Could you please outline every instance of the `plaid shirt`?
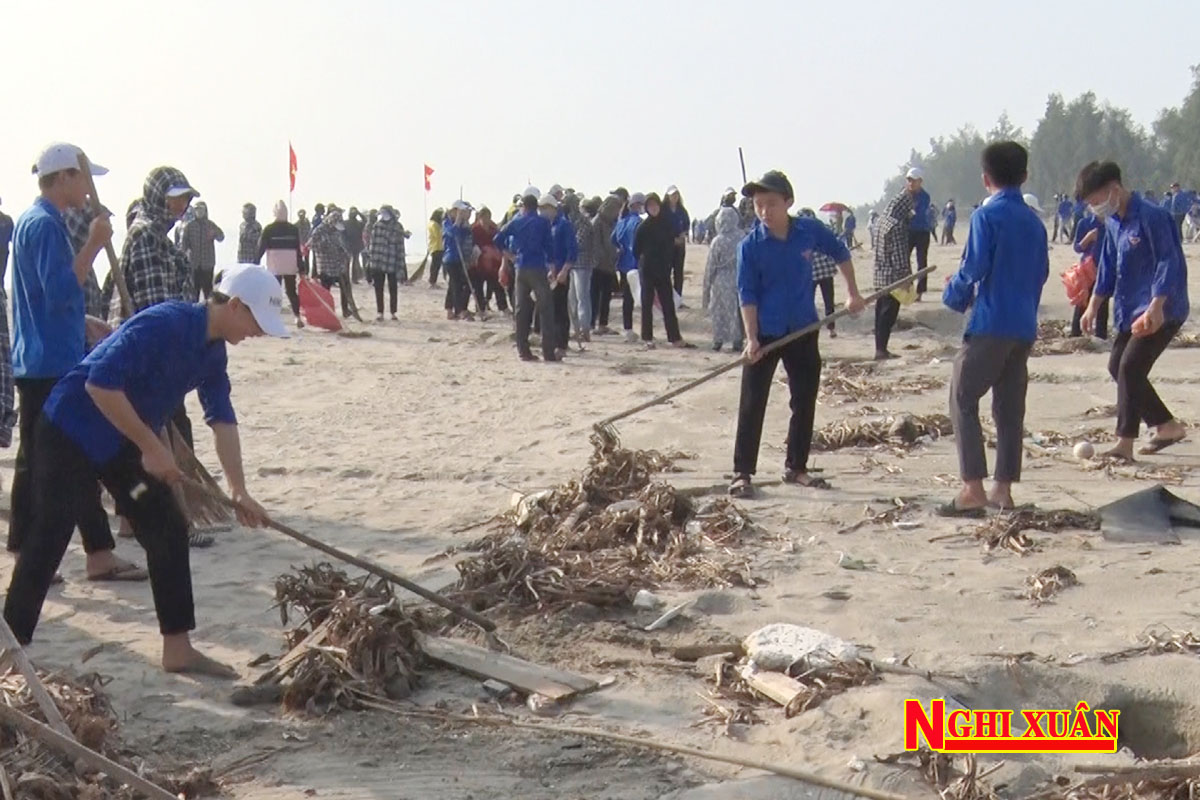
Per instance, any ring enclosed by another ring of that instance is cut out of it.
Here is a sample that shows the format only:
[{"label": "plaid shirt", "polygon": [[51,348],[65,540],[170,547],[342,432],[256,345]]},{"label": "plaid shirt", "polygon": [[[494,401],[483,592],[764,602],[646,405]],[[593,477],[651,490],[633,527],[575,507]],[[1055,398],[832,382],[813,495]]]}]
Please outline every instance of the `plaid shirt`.
[{"label": "plaid shirt", "polygon": [[[80,209],[68,208],[62,214],[73,251],[78,254],[87,242],[91,223],[95,216],[89,206]],[[107,309],[94,267],[90,267],[86,281],[83,287],[85,295],[85,313],[103,320],[107,318]],[[111,216],[111,212],[102,206],[103,211]]]},{"label": "plaid shirt", "polygon": [[0,285],[0,447],[10,447],[12,439],[12,431],[17,422],[14,389],[14,383],[8,319],[8,296]]},{"label": "plaid shirt", "polygon": [[396,219],[387,220],[379,219],[372,227],[367,250],[371,270],[390,275],[399,274],[405,265],[405,241],[404,230]]},{"label": "plaid shirt", "polygon": [[214,242],[224,242],[224,231],[209,219],[196,217],[183,225],[180,240],[180,247],[188,258],[192,269],[210,271],[214,269],[216,261]]},{"label": "plaid shirt", "polygon": [[166,191],[173,185],[186,184],[186,178],[179,171],[169,167],[159,167],[151,172],[145,183],[143,201],[129,230],[122,250],[121,265],[130,293],[135,312],[168,300],[191,301],[194,295],[193,274],[186,257],[171,240],[168,234],[175,221],[168,216],[166,204]]},{"label": "plaid shirt", "polygon": [[912,273],[908,240],[909,224],[914,212],[914,195],[903,189],[897,196],[892,199],[884,213],[878,219],[878,227],[875,235],[876,241],[874,272],[875,289],[881,289]]},{"label": "plaid shirt", "polygon": [[335,226],[340,220],[339,216],[327,214],[320,224],[314,229],[308,245],[316,260],[315,268],[318,274],[332,278],[339,278],[348,271],[351,255],[346,243],[343,231],[338,231]]},{"label": "plaid shirt", "polygon": [[837,266],[834,259],[824,253],[813,250],[810,260],[811,262],[813,281],[819,281],[834,277],[837,271]]},{"label": "plaid shirt", "polygon": [[575,266],[582,269],[592,269],[596,267],[599,256],[600,244],[597,240],[597,230],[594,217],[590,217],[586,214],[581,213],[572,220],[574,222],[577,247],[577,257]]},{"label": "plaid shirt", "polygon": [[249,264],[259,264],[258,253],[262,230],[262,226],[257,220],[248,220],[241,223],[239,234],[238,263]]}]

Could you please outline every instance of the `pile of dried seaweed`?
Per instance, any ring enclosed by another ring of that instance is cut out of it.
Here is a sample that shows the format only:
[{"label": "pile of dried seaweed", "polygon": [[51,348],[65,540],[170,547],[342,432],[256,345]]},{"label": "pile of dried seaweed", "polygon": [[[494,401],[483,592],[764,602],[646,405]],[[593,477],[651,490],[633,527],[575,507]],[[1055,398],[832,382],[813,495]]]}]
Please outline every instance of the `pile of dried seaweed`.
[{"label": "pile of dried seaweed", "polygon": [[1195,763],[1172,763],[1161,764],[1150,763],[1137,765],[1074,783],[1067,777],[1060,778],[1046,790],[1032,796],[1038,800],[1189,800],[1200,796],[1200,774]]},{"label": "pile of dried seaweed", "polygon": [[[870,662],[860,659],[833,661],[822,659],[811,661],[802,658],[788,670],[787,674],[801,686],[800,691],[785,708],[786,717],[791,717],[817,707],[829,699],[856,687],[873,684],[881,680],[879,672]],[[763,704],[763,697],[741,675],[742,666],[729,661],[723,661],[714,675],[713,693],[718,697],[736,704],[738,708],[748,704]]]},{"label": "pile of dried seaweed", "polygon": [[905,415],[887,417],[880,420],[857,422],[842,420],[827,426],[816,432],[813,439],[813,449],[820,452],[827,452],[852,447],[869,447],[884,445],[902,448],[912,447],[924,437],[935,439],[953,432],[953,428],[949,417],[938,413],[927,416]]},{"label": "pile of dried seaweed", "polygon": [[299,610],[304,620],[287,634],[289,652],[307,639],[309,645],[286,669],[291,678],[282,695],[285,707],[324,715],[336,708],[359,708],[361,699],[382,696],[397,700],[408,696],[415,685],[422,658],[415,635],[438,628],[444,619],[430,608],[401,606],[387,581],[366,576],[355,579],[327,563],[302,568],[276,579],[276,594],[285,627],[288,623],[290,609]]},{"label": "pile of dried seaweed", "polygon": [[879,763],[907,765],[918,769],[926,782],[935,789],[942,800],[996,800],[999,796],[984,779],[1001,765],[996,765],[981,773],[978,769],[977,757],[973,754],[962,755],[963,763],[961,770],[955,769],[956,756],[943,753],[936,753],[924,747],[917,751],[899,753],[874,759]]},{"label": "pile of dried seaweed", "polygon": [[1136,656],[1174,654],[1200,656],[1200,637],[1189,631],[1175,631],[1168,629],[1148,631],[1140,637],[1142,642],[1139,646],[1104,655],[1099,659],[1105,663],[1112,663]]},{"label": "pile of dried seaweed", "polygon": [[1041,605],[1047,602],[1054,596],[1064,589],[1079,585],[1079,581],[1072,571],[1060,565],[1045,569],[1026,579],[1026,590],[1025,597],[1033,601],[1035,605]]},{"label": "pile of dried seaweed", "polygon": [[1035,551],[1038,546],[1023,532],[1031,530],[1054,532],[1065,530],[1099,530],[1100,518],[1098,514],[1065,510],[1044,511],[1035,509],[1023,509],[994,516],[971,532],[973,536],[983,542],[987,551],[1004,548],[1022,555]]},{"label": "pile of dried seaweed", "polygon": [[1110,479],[1118,479],[1142,481],[1152,481],[1169,485],[1182,485],[1191,471],[1191,467],[1176,465],[1158,465],[1134,462],[1132,465],[1117,458],[1100,456],[1092,460],[1083,463],[1082,468],[1087,471],[1102,473]]},{"label": "pile of dried seaweed", "polygon": [[[58,673],[39,673],[41,681],[76,739],[90,749],[145,776],[149,780],[183,797],[209,796],[220,792],[209,769],[203,768],[171,775],[154,771],[128,757],[117,735],[117,717],[103,690],[106,680],[97,674],[87,674],[74,681]],[[129,798],[129,790],[101,774],[77,770],[71,759],[47,748],[13,727],[1,726],[0,731],[0,770],[4,771],[5,797],[63,800],[82,798],[89,800],[114,800]],[[20,673],[8,672],[0,676],[0,702],[43,722],[44,717]]]},{"label": "pile of dried seaweed", "polygon": [[888,401],[899,394],[921,394],[927,391],[941,389],[945,382],[939,378],[916,375],[889,375],[882,379],[875,377],[876,367],[875,362],[858,362],[842,361],[829,363],[822,372],[819,391],[820,398],[823,402],[850,403],[868,403]]},{"label": "pile of dried seaweed", "polygon": [[501,606],[524,610],[546,609],[582,602],[600,606],[625,605],[640,589],[650,589],[668,584],[717,587],[754,585],[746,561],[729,551],[751,527],[746,517],[726,499],[715,500],[699,508],[668,484],[650,481],[652,474],[670,469],[676,456],[624,449],[612,433],[592,434],[594,450],[583,477],[550,491],[527,496],[503,519],[501,529],[468,547],[476,553],[456,563],[461,578],[451,594],[455,599],[479,610]]}]

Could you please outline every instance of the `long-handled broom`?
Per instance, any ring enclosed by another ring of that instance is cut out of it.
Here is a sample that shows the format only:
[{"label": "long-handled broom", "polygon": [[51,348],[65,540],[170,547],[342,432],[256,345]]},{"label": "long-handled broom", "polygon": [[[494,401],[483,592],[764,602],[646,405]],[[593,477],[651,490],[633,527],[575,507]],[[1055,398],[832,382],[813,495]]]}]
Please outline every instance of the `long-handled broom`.
[{"label": "long-handled broom", "polygon": [[[746,356],[742,356],[705,374],[699,378],[634,407],[604,419],[594,425],[594,430],[608,441],[619,441],[615,423],[651,408],[665,403],[721,375],[747,363]],[[848,310],[843,308],[822,319],[765,346],[760,352],[765,355],[819,330],[823,327],[849,314]],[[868,305],[889,294],[910,284],[921,277],[934,271],[937,267],[928,267],[878,290],[864,299]]]},{"label": "long-handled broom", "polygon": [[[230,521],[233,517],[227,505],[216,501],[208,494],[186,494],[181,490],[176,493],[182,510],[192,524],[211,525]],[[184,473],[192,480],[223,496],[219,484],[194,456],[173,424],[169,428],[169,442]],[[129,290],[113,245],[110,240],[105,247],[111,273],[120,301],[122,319],[126,319],[132,314],[133,304]],[[91,172],[91,167],[86,155],[81,153],[78,159],[79,167],[87,182],[92,210],[97,215],[104,213]]]}]

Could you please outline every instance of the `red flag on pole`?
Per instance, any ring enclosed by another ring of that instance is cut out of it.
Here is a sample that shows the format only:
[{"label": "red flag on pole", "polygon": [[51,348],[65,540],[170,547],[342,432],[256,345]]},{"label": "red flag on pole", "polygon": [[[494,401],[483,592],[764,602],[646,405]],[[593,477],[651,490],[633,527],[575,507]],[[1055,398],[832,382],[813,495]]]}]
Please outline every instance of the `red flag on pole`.
[{"label": "red flag on pole", "polygon": [[424,167],[424,173],[425,191],[427,192],[431,190],[431,186],[430,177],[434,174],[435,170],[427,164]]},{"label": "red flag on pole", "polygon": [[294,192],[297,168],[297,158],[294,149],[289,141],[289,163],[290,185],[290,191]]}]

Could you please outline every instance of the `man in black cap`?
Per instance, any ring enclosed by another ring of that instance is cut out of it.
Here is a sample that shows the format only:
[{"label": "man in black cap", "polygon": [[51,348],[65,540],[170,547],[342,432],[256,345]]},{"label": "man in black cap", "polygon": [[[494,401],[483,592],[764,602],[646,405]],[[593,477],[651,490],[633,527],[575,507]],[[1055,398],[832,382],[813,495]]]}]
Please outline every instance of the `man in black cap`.
[{"label": "man in black cap", "polygon": [[752,201],[760,225],[755,226],[738,247],[738,285],[746,342],[734,459],[734,478],[729,490],[735,498],[753,495],[752,477],[756,471],[764,417],[776,366],[782,361],[788,378],[792,411],[787,442],[784,482],[811,488],[830,488],[827,482],[808,473],[807,461],[811,445],[821,364],[818,342],[820,328],[764,355],[765,347],[819,321],[815,305],[811,257],[814,252],[824,253],[836,262],[847,284],[847,309],[856,314],[866,306],[858,290],[851,256],[844,243],[826,226],[814,218],[793,218],[787,213],[794,201],[792,186],[784,173],[772,170],[757,181],[747,183],[741,194]]}]

